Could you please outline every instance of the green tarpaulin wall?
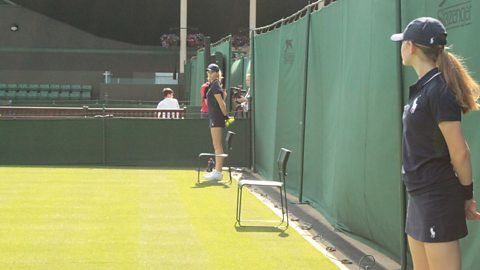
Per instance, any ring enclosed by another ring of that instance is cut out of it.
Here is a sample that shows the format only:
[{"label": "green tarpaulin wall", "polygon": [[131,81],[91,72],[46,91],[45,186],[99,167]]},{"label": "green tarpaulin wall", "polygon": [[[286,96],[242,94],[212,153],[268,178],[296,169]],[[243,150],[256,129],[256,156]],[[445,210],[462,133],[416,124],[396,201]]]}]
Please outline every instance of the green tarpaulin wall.
[{"label": "green tarpaulin wall", "polygon": [[232,55],[231,51],[232,49],[231,40],[231,36],[228,36],[216,44],[211,47],[211,54],[215,54],[217,52],[221,53],[223,56],[224,65],[226,70],[222,70],[225,79],[223,87],[224,89],[229,90],[231,86],[231,75],[230,75],[232,63]]},{"label": "green tarpaulin wall", "polygon": [[185,96],[186,100],[190,101],[191,99],[191,88],[192,64],[191,60],[188,60],[184,66],[184,76],[183,78],[184,82]]},{"label": "green tarpaulin wall", "polygon": [[[389,35],[395,32],[395,10],[393,1],[340,1],[336,4],[312,14],[311,23],[308,78],[306,128],[305,141],[304,185],[305,197],[314,202],[328,217],[335,226],[376,244],[385,251],[398,256],[400,240],[400,143],[400,93],[399,84],[396,78],[398,70],[395,58],[397,54],[394,43],[388,40]],[[373,23],[372,18],[383,23]]]},{"label": "green tarpaulin wall", "polygon": [[[305,17],[296,22],[285,25],[276,30],[257,36],[255,40],[255,80],[255,118],[255,145],[259,146],[255,150],[256,166],[260,173],[270,178],[275,175],[275,158],[280,148],[285,147],[296,153],[300,153],[301,137],[303,126],[303,104],[305,64],[306,38],[308,23]],[[299,176],[301,169],[301,155],[291,155],[289,163],[289,181],[286,186],[294,191],[299,189]]]},{"label": "green tarpaulin wall", "polygon": [[250,73],[250,60],[248,56],[244,56],[244,57],[239,58],[232,61],[231,74],[231,81],[230,82],[232,87],[237,87],[241,86],[245,90],[247,90],[245,79],[247,74]]},{"label": "green tarpaulin wall", "polygon": [[191,70],[190,91],[190,106],[201,106],[201,99],[200,90],[201,86],[206,80],[205,65],[205,61],[204,57],[205,53],[203,49],[197,51],[196,57],[192,58],[190,62],[192,66]]},{"label": "green tarpaulin wall", "polygon": [[[397,58],[399,54],[398,45],[389,40],[390,35],[396,32],[396,6],[394,1],[371,0],[365,1],[342,0],[312,13],[308,24],[308,16],[265,33],[256,33],[254,39],[254,98],[255,102],[254,123],[255,166],[260,174],[271,179],[275,174],[275,159],[280,147],[290,148],[293,152],[288,167],[289,171],[287,187],[292,194],[300,194],[322,212],[334,226],[373,246],[391,256],[398,261],[400,257],[402,236],[401,205],[401,114],[404,100],[407,96],[406,88],[417,80],[411,68],[403,68],[405,89],[400,89],[400,68]],[[453,51],[465,57],[467,64],[477,78],[480,68],[480,50],[470,38],[476,34],[475,29],[480,29],[480,19],[471,14],[480,14],[480,4],[473,1],[420,1],[406,0],[401,2],[402,30],[411,19],[421,16],[435,16],[443,19],[449,34],[449,44],[454,44]],[[471,148],[475,179],[480,179],[480,111],[467,115],[464,119],[465,134]],[[480,247],[480,240],[471,236],[462,241],[464,269],[475,269],[480,262],[476,252]],[[480,223],[469,222],[469,228],[472,235],[480,233]],[[303,190],[299,186],[303,172]],[[308,47],[308,58],[304,55]],[[306,94],[306,105],[302,102]]]},{"label": "green tarpaulin wall", "polygon": [[[201,106],[201,100],[200,89],[202,84],[206,82],[205,61],[205,52],[203,48],[197,51],[196,56],[192,57],[185,65],[185,87],[186,91],[190,93],[189,96],[189,102],[190,106]],[[214,54],[215,52],[219,52],[224,56],[223,60],[225,64],[226,71],[222,70],[225,74],[229,74],[232,65],[231,52],[232,47],[231,44],[231,36],[224,38],[220,43],[216,44],[211,47],[211,54]],[[225,83],[224,88],[229,90],[230,86],[231,75],[225,77]],[[189,71],[187,74],[187,69]]]},{"label": "green tarpaulin wall", "polygon": [[256,145],[254,154],[255,156],[255,166],[259,173],[267,178],[272,178],[274,174],[273,166],[274,162],[273,156],[276,154],[275,144],[277,112],[279,67],[280,41],[281,30],[277,29],[268,33],[255,37],[255,49],[254,54],[255,60],[255,88],[254,92],[255,112],[254,111],[255,123],[254,127],[255,131],[254,144]]},{"label": "green tarpaulin wall", "polygon": [[232,61],[230,80],[231,86],[234,87],[243,86],[244,82],[244,78],[245,74],[244,75],[245,67],[244,69],[245,60],[243,57],[242,58],[236,59]]}]

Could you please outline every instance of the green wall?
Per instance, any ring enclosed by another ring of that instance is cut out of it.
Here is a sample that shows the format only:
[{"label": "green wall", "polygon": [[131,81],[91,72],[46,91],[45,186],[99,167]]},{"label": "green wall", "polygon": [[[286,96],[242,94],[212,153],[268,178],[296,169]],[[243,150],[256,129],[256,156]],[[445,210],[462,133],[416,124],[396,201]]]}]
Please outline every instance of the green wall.
[{"label": "green wall", "polygon": [[[76,119],[74,120],[0,120],[0,165],[81,165],[134,166],[185,167],[196,167],[197,155],[201,152],[213,152],[207,120],[195,119],[171,120],[141,119]],[[234,166],[245,167],[250,166],[249,141],[249,124],[247,120],[239,119],[229,129],[236,133],[233,142],[233,151],[230,160]]]}]

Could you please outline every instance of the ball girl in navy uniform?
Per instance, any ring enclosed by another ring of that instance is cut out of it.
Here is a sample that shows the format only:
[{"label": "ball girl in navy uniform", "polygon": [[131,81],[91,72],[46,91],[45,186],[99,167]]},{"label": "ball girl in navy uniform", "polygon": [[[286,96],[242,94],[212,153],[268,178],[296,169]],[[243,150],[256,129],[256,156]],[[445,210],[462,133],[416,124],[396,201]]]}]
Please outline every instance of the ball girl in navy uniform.
[{"label": "ball girl in navy uniform", "polygon": [[447,51],[447,32],[442,23],[436,19],[428,17],[421,17],[410,22],[402,33],[392,35],[391,40],[402,42],[401,49],[402,60],[404,65],[413,67],[419,79],[410,89],[409,103],[404,107],[403,120],[403,164],[402,168],[403,180],[409,195],[406,223],[406,231],[415,270],[440,270],[445,269],[452,270],[461,269],[461,261],[459,240],[468,234],[466,220],[480,220],[480,214],[476,209],[476,203],[473,197],[473,187],[472,168],[468,146],[463,135],[461,124],[462,114],[478,109],[477,101],[479,87],[469,74],[466,68],[457,56]]},{"label": "ball girl in navy uniform", "polygon": [[224,154],[222,142],[223,130],[226,124],[225,122],[228,117],[225,101],[224,102],[225,95],[225,91],[222,89],[220,81],[220,70],[218,65],[214,64],[210,64],[207,69],[209,84],[206,95],[208,110],[209,126],[210,128],[215,155],[215,167],[211,172],[204,175],[204,178],[208,180],[217,181],[222,180],[223,176],[222,171],[224,157],[218,155]]}]

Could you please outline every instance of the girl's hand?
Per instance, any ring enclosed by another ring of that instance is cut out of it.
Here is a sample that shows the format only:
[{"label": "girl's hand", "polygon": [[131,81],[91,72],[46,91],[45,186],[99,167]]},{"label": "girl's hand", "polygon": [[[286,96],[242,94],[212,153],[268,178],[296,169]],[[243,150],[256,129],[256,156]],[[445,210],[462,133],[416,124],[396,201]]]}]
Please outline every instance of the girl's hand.
[{"label": "girl's hand", "polygon": [[480,220],[480,213],[476,210],[477,206],[476,202],[474,199],[470,199],[470,200],[465,201],[465,211],[466,219],[469,220]]}]

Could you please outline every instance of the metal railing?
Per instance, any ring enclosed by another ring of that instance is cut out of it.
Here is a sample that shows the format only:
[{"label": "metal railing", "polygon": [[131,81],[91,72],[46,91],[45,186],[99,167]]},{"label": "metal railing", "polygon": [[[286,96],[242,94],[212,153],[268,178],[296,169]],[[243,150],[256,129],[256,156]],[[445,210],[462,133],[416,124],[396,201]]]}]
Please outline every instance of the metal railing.
[{"label": "metal railing", "polygon": [[185,119],[186,109],[161,109],[139,108],[89,108],[88,106],[78,107],[33,107],[11,106],[0,106],[0,118],[18,119],[19,118],[85,118],[104,117],[127,118],[141,118],[164,119]]}]

